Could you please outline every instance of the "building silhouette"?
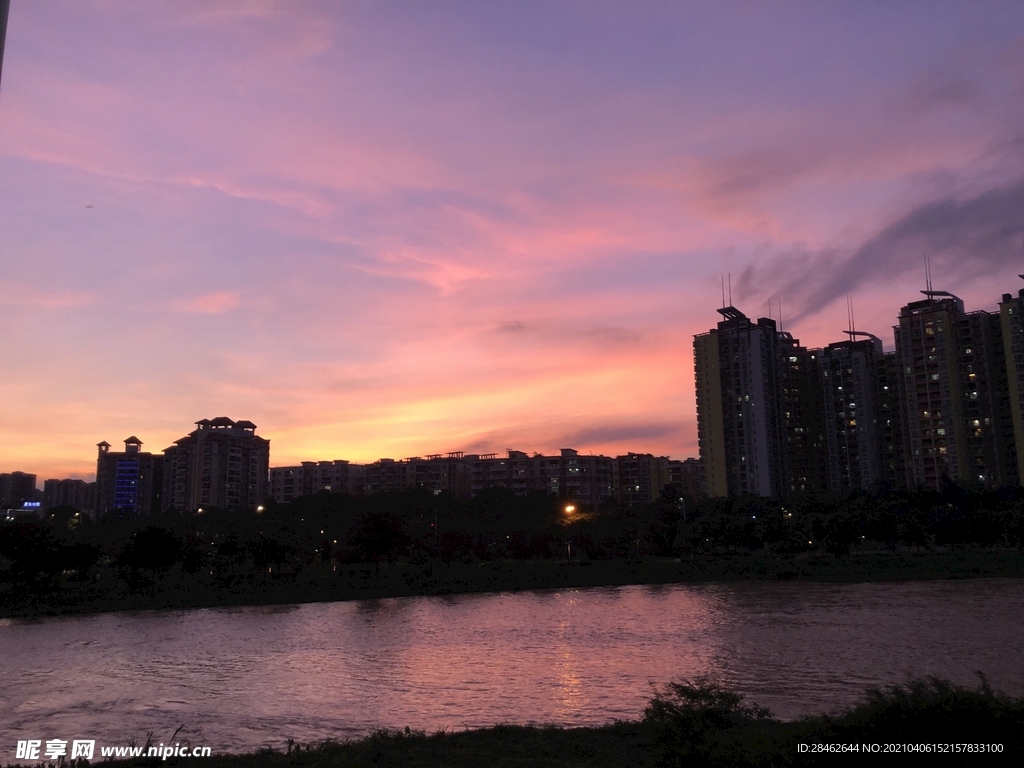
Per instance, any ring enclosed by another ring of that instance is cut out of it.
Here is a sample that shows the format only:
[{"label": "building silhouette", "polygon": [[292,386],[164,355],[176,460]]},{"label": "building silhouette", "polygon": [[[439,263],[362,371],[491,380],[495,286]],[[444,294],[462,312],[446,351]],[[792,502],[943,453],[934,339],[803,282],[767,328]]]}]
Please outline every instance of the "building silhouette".
[{"label": "building silhouette", "polygon": [[618,499],[623,505],[632,506],[653,502],[659,498],[663,488],[671,483],[670,459],[664,456],[659,457],[649,453],[640,453],[631,452],[616,457],[616,471]]},{"label": "building silhouette", "polygon": [[1024,477],[1019,460],[1024,438],[1024,289],[1015,297],[1004,293],[998,314],[982,310],[966,312],[962,300],[948,292],[927,289],[923,299],[902,306],[894,331],[895,352],[885,353],[880,339],[864,331],[847,330],[848,339],[809,350],[766,318],[752,321],[733,306],[718,310],[724,319],[714,329],[694,336],[694,350],[701,493],[711,496],[757,495],[783,497],[790,493],[915,488],[940,489],[946,481],[989,488],[1020,484]]},{"label": "building silhouette", "polygon": [[695,499],[701,495],[700,471],[700,463],[698,458],[689,458],[682,460],[670,460],[668,463],[670,483],[674,486],[679,494],[689,496]]},{"label": "building silhouette", "polygon": [[110,444],[105,441],[98,443],[95,508],[98,516],[113,512],[129,517],[145,518],[161,510],[163,456],[141,451],[142,441],[134,436],[124,439],[125,448],[123,452],[112,452]]},{"label": "building silhouette", "polygon": [[43,509],[46,510],[59,507],[71,507],[90,516],[96,512],[96,482],[88,483],[80,479],[49,479],[44,482],[43,497]]},{"label": "building silhouette", "polygon": [[278,467],[269,469],[269,497],[280,503],[287,503],[301,496],[311,495],[323,491],[353,495],[363,495],[366,478],[365,466],[342,460],[332,461],[306,461],[297,466]]},{"label": "building silhouette", "polygon": [[694,337],[698,440],[706,494],[713,496],[752,494],[763,496],[783,496],[788,485],[784,472],[787,458],[784,400],[780,390],[783,377],[780,338],[775,321],[766,317],[753,321],[732,305],[718,310],[724,319],[712,330]]},{"label": "building silhouette", "polygon": [[567,448],[552,456],[528,453],[510,449],[504,458],[494,454],[466,454],[460,451],[399,459],[383,458],[366,466],[344,462],[303,462],[300,466],[271,468],[271,498],[281,503],[322,490],[360,495],[390,493],[421,488],[436,493],[448,493],[464,501],[490,489],[506,489],[517,495],[541,492],[595,506],[618,495],[615,484],[616,460],[606,456],[582,455],[576,450]]},{"label": "building silhouette", "polygon": [[780,460],[785,492],[821,492],[829,489],[831,478],[829,470],[827,447],[828,440],[826,394],[822,379],[822,361],[821,350],[804,348],[790,333],[779,331],[779,360],[781,405],[784,442]]},{"label": "building silhouette", "polygon": [[163,508],[184,511],[194,511],[206,507],[229,509],[256,509],[268,496],[269,441],[255,434],[256,425],[249,421],[234,421],[226,417],[196,421],[197,429],[164,450],[165,471],[164,478]]},{"label": "building silhouette", "polygon": [[939,489],[944,477],[962,484],[995,487],[1019,481],[1007,376],[1007,365],[1000,316],[983,311],[965,312],[962,300],[948,292],[927,290],[925,299],[907,304],[900,310],[899,325],[894,327],[907,485]]},{"label": "building silhouette", "polygon": [[36,483],[37,475],[18,471],[8,473],[0,473],[0,508],[19,508],[24,502],[35,500],[37,495]]},{"label": "building silhouette", "polygon": [[1004,294],[999,305],[1000,321],[1007,378],[1007,400],[1011,414],[1011,419],[1014,448],[1018,463],[1018,483],[1024,486],[1024,289],[1020,289],[1016,297],[1008,293]]},{"label": "building silhouette", "polygon": [[870,490],[880,486],[885,475],[882,407],[884,398],[879,370],[882,366],[883,346],[880,338],[862,332],[848,331],[849,339],[828,345],[818,353],[824,396],[827,460],[829,476],[828,491],[842,492],[854,489]]}]

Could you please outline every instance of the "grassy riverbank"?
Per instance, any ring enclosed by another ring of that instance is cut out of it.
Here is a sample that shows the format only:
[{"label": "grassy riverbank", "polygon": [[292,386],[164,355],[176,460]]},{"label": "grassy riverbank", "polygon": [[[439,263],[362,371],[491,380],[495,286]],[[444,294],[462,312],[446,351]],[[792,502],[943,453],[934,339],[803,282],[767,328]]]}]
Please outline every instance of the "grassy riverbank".
[{"label": "grassy riverbank", "polygon": [[[869,691],[861,704],[839,714],[785,722],[772,718],[766,710],[745,704],[740,696],[709,683],[670,685],[652,701],[639,722],[617,723],[599,728],[571,728],[504,726],[450,733],[382,732],[360,740],[276,751],[264,750],[244,755],[216,755],[210,758],[120,761],[109,766],[194,764],[209,768],[275,768],[289,766],[372,766],[376,768],[476,768],[483,765],[498,768],[588,768],[724,766],[730,768],[892,763],[924,759],[929,764],[965,766],[1020,765],[1024,760],[1024,701],[995,693],[984,684],[972,689],[929,678],[882,691]],[[846,752],[818,751],[820,745],[830,745]]]},{"label": "grassy riverbank", "polygon": [[176,573],[130,584],[112,579],[85,583],[69,582],[45,592],[0,594],[0,617],[30,617],[140,609],[163,609],[247,605],[263,605],[421,595],[433,595],[640,584],[752,581],[854,582],[953,579],[1024,576],[1024,555],[1017,549],[998,551],[948,552],[859,552],[847,556],[771,557],[748,555],[663,559],[588,561],[492,561],[472,564],[435,562],[418,565],[400,562],[384,566],[360,565],[312,566],[296,574],[241,575],[213,578]]}]

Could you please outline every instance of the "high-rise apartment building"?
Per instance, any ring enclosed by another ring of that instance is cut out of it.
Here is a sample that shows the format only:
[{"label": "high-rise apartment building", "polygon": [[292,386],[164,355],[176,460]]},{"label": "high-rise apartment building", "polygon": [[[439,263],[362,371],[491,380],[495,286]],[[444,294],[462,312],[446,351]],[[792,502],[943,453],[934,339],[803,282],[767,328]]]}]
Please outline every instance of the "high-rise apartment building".
[{"label": "high-rise apartment building", "polygon": [[[819,351],[824,399],[827,438],[829,478],[828,490],[840,492],[856,489],[870,490],[879,486],[884,478],[883,459],[882,391],[879,376],[883,347],[880,338],[862,332],[848,331],[850,340],[833,343]],[[867,336],[858,341],[857,336]]]},{"label": "high-rise apartment building", "polygon": [[135,435],[124,440],[125,448],[123,452],[112,452],[110,444],[105,441],[98,443],[95,508],[98,516],[113,512],[130,517],[144,518],[160,511],[163,474],[163,456],[141,451],[142,443]]},{"label": "high-rise apartment building", "polygon": [[205,507],[228,509],[256,509],[268,496],[269,441],[255,434],[256,425],[249,421],[234,421],[226,417],[196,421],[197,429],[165,450],[164,495],[164,508],[190,512]]},{"label": "high-rise apartment building", "polygon": [[1007,396],[1007,364],[1000,317],[984,311],[965,313],[962,300],[944,291],[927,291],[925,300],[910,303],[901,309],[898,326],[894,327],[907,485],[940,488],[943,477],[965,484],[998,487],[1017,477],[1016,448],[1011,440],[1012,408]]},{"label": "high-rise apartment building", "polygon": [[1017,453],[1013,435],[1013,420],[1008,385],[1008,370],[1000,315],[982,310],[966,313],[958,325],[958,366],[963,403],[963,422],[961,426],[964,436],[963,464],[960,471],[963,484],[994,488],[1018,483]]},{"label": "high-rise apartment building", "polygon": [[790,333],[780,331],[778,347],[780,379],[779,393],[785,442],[781,459],[784,488],[788,492],[821,492],[830,489],[830,478],[827,444],[828,434],[826,421],[825,394],[822,378],[822,365],[821,350],[804,348]]},{"label": "high-rise apartment building", "polygon": [[903,428],[901,419],[897,359],[895,352],[888,352],[876,358],[876,374],[878,385],[877,389],[879,396],[879,438],[881,442],[882,460],[882,476],[879,487],[888,490],[902,490],[907,488],[907,475],[904,452],[905,448]]},{"label": "high-rise apartment building", "polygon": [[715,329],[694,337],[695,374],[697,397],[698,440],[705,485],[704,492],[710,496],[753,494],[764,496],[782,496],[787,489],[785,473],[786,427],[780,388],[782,378],[779,336],[774,319],[761,318],[754,322],[733,306],[717,310],[724,318]]},{"label": "high-rise apartment building", "polygon": [[939,488],[943,475],[955,480],[960,479],[962,441],[957,440],[958,426],[963,420],[957,352],[957,325],[964,312],[963,302],[958,297],[930,291],[925,300],[912,302],[900,309],[899,324],[894,327],[898,373],[897,384],[899,388],[908,487]]},{"label": "high-rise apartment building", "polygon": [[899,419],[894,417],[896,400],[883,380],[887,375],[881,341],[867,333],[849,331],[851,339],[820,349],[806,349],[790,333],[777,330],[774,320],[762,318],[755,323],[733,307],[718,310],[726,319],[710,332],[694,336],[694,344],[701,487],[708,496],[753,494],[779,497],[794,493],[840,492],[854,488],[873,489],[891,479],[891,466],[898,462],[890,441],[899,435]]},{"label": "high-rise apartment building", "polygon": [[724,317],[715,330],[693,337],[701,488],[709,496],[752,494],[778,496],[793,492],[844,492],[855,489],[941,488],[944,478],[967,486],[999,487],[1024,481],[1019,459],[1024,448],[1024,289],[1015,297],[1004,293],[999,315],[984,311],[967,312],[958,296],[928,288],[924,299],[904,305],[894,330],[896,351],[884,354],[880,338],[850,329],[848,340],[809,350],[763,317],[755,323],[732,306],[718,310]]},{"label": "high-rise apartment building", "polygon": [[1003,294],[999,307],[1006,372],[1008,405],[1010,410],[1015,453],[1018,460],[1018,484],[1024,485],[1024,289],[1020,289],[1016,297],[1009,293]]}]

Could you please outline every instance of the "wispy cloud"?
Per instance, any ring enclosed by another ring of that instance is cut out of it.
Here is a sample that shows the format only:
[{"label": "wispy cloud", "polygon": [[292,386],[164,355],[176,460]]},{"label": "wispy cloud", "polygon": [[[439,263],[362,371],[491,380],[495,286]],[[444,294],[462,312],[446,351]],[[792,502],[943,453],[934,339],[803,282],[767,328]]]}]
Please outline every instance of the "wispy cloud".
[{"label": "wispy cloud", "polygon": [[238,307],[241,301],[238,293],[230,291],[221,291],[198,296],[184,301],[181,305],[185,311],[202,314],[217,315],[226,313]]},{"label": "wispy cloud", "polygon": [[799,308],[791,321],[795,323],[820,311],[837,299],[852,293],[882,286],[911,274],[922,274],[924,254],[933,259],[933,269],[945,284],[955,287],[1001,271],[1011,274],[1022,262],[1020,237],[1024,232],[1024,178],[1013,184],[992,189],[964,198],[948,197],[933,200],[915,208],[870,237],[850,253],[831,249],[817,251],[799,250],[784,254],[759,265],[747,265],[738,285],[748,295],[756,290],[788,296]]}]

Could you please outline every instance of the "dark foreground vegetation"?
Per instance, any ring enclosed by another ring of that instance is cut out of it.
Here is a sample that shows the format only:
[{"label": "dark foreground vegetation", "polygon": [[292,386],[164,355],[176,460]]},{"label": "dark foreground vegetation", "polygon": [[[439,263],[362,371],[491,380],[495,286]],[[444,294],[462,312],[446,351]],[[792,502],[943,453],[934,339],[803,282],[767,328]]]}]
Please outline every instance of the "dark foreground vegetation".
[{"label": "dark foreground vegetation", "polygon": [[194,764],[210,768],[256,768],[342,766],[388,768],[465,767],[492,766],[500,768],[535,766],[595,768],[713,766],[725,768],[897,764],[976,766],[1024,764],[1024,701],[993,692],[984,681],[974,689],[931,678],[883,690],[869,690],[861,704],[841,713],[786,722],[772,718],[766,709],[744,704],[743,697],[706,681],[670,684],[649,703],[640,722],[621,722],[598,728],[561,728],[504,725],[486,729],[426,734],[415,732],[380,732],[360,740],[261,751],[244,755],[221,755],[200,759],[144,759],[104,764],[109,766]]},{"label": "dark foreground vegetation", "polygon": [[70,508],[53,509],[41,520],[29,517],[0,522],[0,615],[21,616],[118,609],[273,603],[399,595],[728,579],[866,580],[1024,575],[1024,492],[1018,488],[987,492],[966,490],[950,484],[941,492],[854,494],[842,498],[809,496],[780,501],[756,498],[694,500],[679,497],[670,486],[656,503],[631,508],[610,504],[594,509],[541,493],[519,498],[504,490],[486,492],[468,502],[419,491],[359,498],[326,492],[257,511],[204,509],[196,513],[169,512],[140,521],[111,514],[96,522]]}]

